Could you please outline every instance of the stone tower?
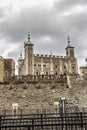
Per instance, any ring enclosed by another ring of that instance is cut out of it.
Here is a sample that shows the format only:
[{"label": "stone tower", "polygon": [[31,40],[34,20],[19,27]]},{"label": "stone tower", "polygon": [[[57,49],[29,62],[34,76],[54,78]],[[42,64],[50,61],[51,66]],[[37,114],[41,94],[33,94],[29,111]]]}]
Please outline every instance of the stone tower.
[{"label": "stone tower", "polygon": [[19,75],[23,75],[22,72],[24,72],[20,70],[23,69],[22,65],[23,61],[22,54],[20,54],[20,58],[18,60],[18,67],[19,65],[18,73]]},{"label": "stone tower", "polygon": [[28,32],[28,41],[24,43],[24,47],[25,57],[24,62],[25,66],[25,70],[23,71],[25,71],[25,75],[33,75],[33,66],[34,62],[33,64],[34,60],[33,61],[34,57],[33,50],[33,45],[30,40],[30,35]]},{"label": "stone tower", "polygon": [[74,47],[71,46],[69,36],[68,37],[68,46],[66,48],[66,56],[74,58]]},{"label": "stone tower", "polygon": [[68,58],[68,62],[69,70],[69,74],[77,74],[78,72],[77,59],[75,57],[74,47],[72,45],[71,47],[69,35],[68,37],[68,44],[66,48],[66,55]]}]

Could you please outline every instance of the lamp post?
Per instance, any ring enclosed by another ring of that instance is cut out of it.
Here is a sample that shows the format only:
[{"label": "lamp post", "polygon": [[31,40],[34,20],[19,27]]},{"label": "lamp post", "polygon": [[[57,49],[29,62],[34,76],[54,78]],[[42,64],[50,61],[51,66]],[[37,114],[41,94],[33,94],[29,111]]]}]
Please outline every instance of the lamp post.
[{"label": "lamp post", "polygon": [[62,107],[62,112],[64,115],[65,111],[65,97],[61,97]]},{"label": "lamp post", "polygon": [[56,114],[58,113],[59,103],[57,100],[55,103],[54,101],[54,103]]},{"label": "lamp post", "polygon": [[13,114],[16,115],[17,113],[18,107],[18,103],[13,103],[12,106],[13,110]]}]

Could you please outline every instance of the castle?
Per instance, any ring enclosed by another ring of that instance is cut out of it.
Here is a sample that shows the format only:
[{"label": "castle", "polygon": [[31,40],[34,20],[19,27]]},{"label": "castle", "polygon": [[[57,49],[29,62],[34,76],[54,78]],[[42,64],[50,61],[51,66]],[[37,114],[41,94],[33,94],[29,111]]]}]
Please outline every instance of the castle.
[{"label": "castle", "polygon": [[24,43],[24,59],[23,59],[21,54],[20,57],[18,61],[19,68],[18,73],[18,75],[56,75],[54,76],[59,77],[60,74],[76,74],[78,73],[77,60],[75,57],[74,47],[71,45],[69,37],[68,38],[68,44],[66,48],[66,56],[62,57],[64,56],[47,55],[38,55],[40,54],[35,55],[33,50],[33,46],[34,46],[30,40],[30,36],[28,33],[28,41]]},{"label": "castle", "polygon": [[[33,44],[32,43],[30,39],[30,35],[28,32],[28,38],[27,42],[24,42],[24,58],[23,58],[21,53],[19,60],[18,58],[18,74],[19,78],[20,76],[24,77],[29,76],[37,77],[37,78],[41,76],[52,76],[59,79],[60,75],[77,75],[78,73],[78,67],[77,60],[75,56],[75,52],[74,47],[71,45],[70,40],[68,35],[68,44],[65,49],[66,51],[66,55],[64,56],[56,56],[51,54],[51,55],[34,54]],[[0,82],[4,82],[8,80],[7,79],[9,80],[9,77],[18,76],[16,75],[15,74],[15,61],[12,59],[6,59],[1,56],[0,57]],[[81,75],[87,73],[87,68],[86,66],[82,66],[80,67]]]},{"label": "castle", "polygon": [[36,113],[38,109],[39,110],[43,111],[42,110],[46,109],[46,111],[51,112],[55,112],[55,110],[56,106],[59,111],[60,106],[57,105],[61,105],[60,100],[61,99],[66,99],[67,101],[66,107],[66,111],[71,110],[69,111],[77,110],[77,108],[86,110],[87,102],[87,66],[82,66],[80,67],[81,73],[81,75],[78,74],[78,69],[77,60],[75,56],[75,53],[74,48],[71,44],[68,36],[68,44],[66,48],[66,54],[63,58],[63,56],[45,55],[35,55],[33,50],[33,46],[35,46],[31,43],[30,36],[28,33],[28,41],[24,43],[24,57],[23,59],[21,54],[18,60],[18,67],[19,65],[18,71],[18,75],[15,75],[15,63],[13,59],[4,59],[1,55],[0,58],[0,111],[2,111],[5,107],[7,111],[10,110],[12,111],[12,106],[16,103],[18,107],[24,110],[30,109],[30,114],[32,111]]}]

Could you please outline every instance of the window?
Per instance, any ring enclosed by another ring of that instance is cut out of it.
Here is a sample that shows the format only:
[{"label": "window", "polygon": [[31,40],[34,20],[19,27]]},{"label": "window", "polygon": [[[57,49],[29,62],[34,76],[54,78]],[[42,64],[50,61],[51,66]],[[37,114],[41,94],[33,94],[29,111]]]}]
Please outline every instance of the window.
[{"label": "window", "polygon": [[57,65],[54,67],[57,68]]},{"label": "window", "polygon": [[44,67],[46,67],[45,63],[43,66]]},{"label": "window", "polygon": [[48,72],[46,72],[46,75],[48,75]]},{"label": "window", "polygon": [[38,64],[38,67],[41,67],[41,64]]},{"label": "window", "polygon": [[56,74],[57,76],[57,71]]},{"label": "window", "polygon": [[40,74],[38,73],[40,72],[36,72],[36,75]]},{"label": "window", "polygon": [[66,66],[64,66],[64,69],[66,69]]},{"label": "window", "polygon": [[70,55],[73,56],[74,56],[74,54],[73,50],[70,50]]},{"label": "window", "polygon": [[74,66],[72,68],[74,71]]}]

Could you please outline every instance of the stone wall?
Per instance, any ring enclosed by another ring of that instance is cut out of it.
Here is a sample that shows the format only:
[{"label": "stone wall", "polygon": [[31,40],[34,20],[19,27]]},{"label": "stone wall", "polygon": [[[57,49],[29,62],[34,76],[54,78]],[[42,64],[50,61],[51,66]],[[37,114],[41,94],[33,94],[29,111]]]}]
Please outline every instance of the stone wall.
[{"label": "stone wall", "polygon": [[87,66],[81,66],[80,68],[80,72],[83,79],[87,80]]},{"label": "stone wall", "polygon": [[12,76],[16,75],[15,74],[15,63],[13,59],[4,59],[1,55],[0,57],[0,82],[3,82],[7,80],[7,77]]},{"label": "stone wall", "polygon": [[7,81],[7,78],[15,75],[15,63],[13,59],[4,59],[4,75],[5,73],[4,81]]},{"label": "stone wall", "polygon": [[[4,84],[0,85],[0,108],[1,112],[4,108],[5,109],[9,111],[12,111],[12,104],[14,103],[18,103],[18,108],[26,112],[40,112],[44,110],[45,110],[48,112],[56,112],[57,109],[59,113],[59,111],[61,106],[61,98],[64,98],[65,96],[65,110],[69,112],[70,111],[81,111],[86,110],[87,106],[87,80],[83,79],[78,75],[74,76],[73,76],[70,78],[71,82],[71,88],[68,87],[66,82],[54,82],[54,80],[51,81],[53,82],[34,82],[16,83]],[[55,102],[58,102],[58,106],[55,105]]]},{"label": "stone wall", "polygon": [[19,65],[19,71],[18,69],[19,75],[40,75],[45,74],[43,75],[47,74],[48,75],[53,74],[59,76],[60,74],[69,73],[78,73],[77,64],[77,59],[75,57],[74,51],[74,47],[73,47],[70,45],[69,44],[66,48],[66,55],[64,56],[60,56],[50,55],[36,54],[35,56],[33,49],[33,45],[30,41],[30,40],[26,42],[25,41],[24,51],[24,55],[25,53],[23,60],[21,56],[18,61]]},{"label": "stone wall", "polygon": [[77,66],[77,62],[76,58],[72,58],[68,57],[64,56],[66,57],[60,56],[62,57],[56,56],[52,56],[44,55],[46,56],[42,55],[35,55],[34,58],[34,68],[33,66],[34,71],[34,75],[49,74],[47,75],[53,74],[59,76],[60,74],[69,73],[75,73],[73,74],[78,73]]}]

